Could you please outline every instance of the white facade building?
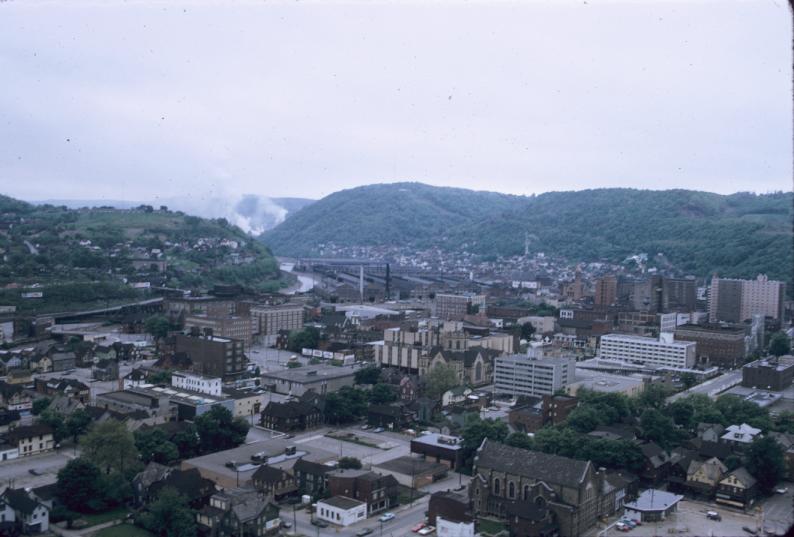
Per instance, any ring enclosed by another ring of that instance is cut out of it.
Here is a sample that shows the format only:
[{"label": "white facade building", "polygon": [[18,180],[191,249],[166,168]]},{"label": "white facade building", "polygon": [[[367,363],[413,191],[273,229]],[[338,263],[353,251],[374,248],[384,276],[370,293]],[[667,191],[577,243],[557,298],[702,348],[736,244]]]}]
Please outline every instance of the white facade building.
[{"label": "white facade building", "polygon": [[321,519],[336,525],[345,527],[355,523],[366,519],[367,515],[367,505],[366,503],[343,496],[334,496],[324,500],[317,501],[316,514],[317,518]]},{"label": "white facade building", "polygon": [[445,520],[441,515],[436,515],[436,523],[437,535],[440,537],[474,537],[475,533],[474,526],[474,522],[457,522],[449,520]]},{"label": "white facade building", "polygon": [[176,372],[172,374],[172,386],[179,389],[197,392],[215,396],[221,396],[222,383],[221,378],[211,377],[207,377],[199,374],[188,372]]},{"label": "white facade building", "polygon": [[558,390],[563,389],[575,380],[575,359],[571,357],[551,358],[535,358],[524,355],[511,355],[496,357],[494,367],[494,393],[503,393],[515,396],[520,395],[538,396],[554,394]]},{"label": "white facade building", "polygon": [[632,335],[610,334],[601,337],[600,346],[598,357],[603,359],[620,361],[637,364],[665,366],[679,368],[690,368],[694,366],[696,359],[696,343],[687,341],[675,341],[671,334],[662,333],[659,339]]}]

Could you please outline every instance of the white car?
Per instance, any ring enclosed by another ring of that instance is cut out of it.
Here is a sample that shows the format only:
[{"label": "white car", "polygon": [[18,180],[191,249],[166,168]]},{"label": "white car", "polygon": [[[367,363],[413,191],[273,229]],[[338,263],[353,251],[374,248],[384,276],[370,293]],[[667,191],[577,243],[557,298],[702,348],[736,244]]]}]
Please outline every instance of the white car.
[{"label": "white car", "polygon": [[435,527],[431,526],[427,526],[419,530],[418,534],[421,535],[428,535],[434,532],[435,532]]},{"label": "white car", "polygon": [[788,488],[786,487],[782,487],[784,488],[780,488],[776,489],[776,493],[779,494],[785,494],[788,492]]},{"label": "white car", "polygon": [[381,522],[386,522],[390,521],[396,517],[393,513],[387,512],[379,518],[380,523]]}]

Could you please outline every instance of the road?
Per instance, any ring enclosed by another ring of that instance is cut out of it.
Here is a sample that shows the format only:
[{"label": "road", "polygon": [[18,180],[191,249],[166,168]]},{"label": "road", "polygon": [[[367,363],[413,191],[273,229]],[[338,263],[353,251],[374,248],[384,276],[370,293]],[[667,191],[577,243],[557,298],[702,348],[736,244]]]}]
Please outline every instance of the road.
[{"label": "road", "polygon": [[794,501],[794,483],[786,482],[780,482],[777,487],[787,489],[786,494],[775,494],[762,502],[761,509],[764,530],[768,530],[775,535],[785,535],[788,530],[794,523],[794,509],[792,509],[792,501]]},{"label": "road", "polygon": [[[44,454],[20,458],[8,461],[0,462],[0,483],[18,488],[22,487],[33,488],[54,483],[57,476],[57,472],[76,456],[71,447]],[[30,474],[31,469],[35,470],[39,475]]]},{"label": "road", "polygon": [[673,402],[678,399],[694,394],[705,394],[712,398],[721,393],[740,383],[742,378],[742,374],[741,369],[735,371],[731,371],[697,385],[689,389],[670,396],[665,400],[669,403]]}]

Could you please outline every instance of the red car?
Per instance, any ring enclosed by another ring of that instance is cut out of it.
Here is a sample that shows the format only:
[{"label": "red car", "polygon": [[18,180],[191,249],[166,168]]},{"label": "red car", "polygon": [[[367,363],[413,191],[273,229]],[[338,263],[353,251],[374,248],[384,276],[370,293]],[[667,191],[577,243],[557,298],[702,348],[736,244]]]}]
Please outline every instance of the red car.
[{"label": "red car", "polygon": [[425,523],[423,522],[418,523],[418,524],[411,528],[411,531],[415,533],[418,532],[425,527]]}]

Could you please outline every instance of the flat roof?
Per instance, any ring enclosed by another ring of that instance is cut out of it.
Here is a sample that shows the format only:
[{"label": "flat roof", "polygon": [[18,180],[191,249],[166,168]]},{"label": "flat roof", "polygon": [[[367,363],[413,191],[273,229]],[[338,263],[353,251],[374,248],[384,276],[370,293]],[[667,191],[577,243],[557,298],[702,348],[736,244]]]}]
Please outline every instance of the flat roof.
[{"label": "flat roof", "polygon": [[643,512],[664,511],[674,506],[683,499],[683,495],[678,495],[665,491],[653,489],[649,489],[642,492],[635,501],[626,503],[625,508]]},{"label": "flat roof", "polygon": [[419,436],[411,440],[412,444],[414,442],[439,447],[450,450],[457,450],[461,449],[462,438],[449,435],[444,435],[437,433],[428,433]]},{"label": "flat roof", "polygon": [[325,365],[320,364],[289,369],[273,372],[269,372],[262,374],[263,378],[267,378],[298,383],[311,383],[331,379],[345,377],[354,375],[354,370],[352,367]]},{"label": "flat roof", "polygon": [[365,506],[367,503],[360,501],[344,496],[335,496],[322,500],[318,500],[318,504],[322,503],[336,508],[348,510],[354,508],[361,506]]},{"label": "flat roof", "polygon": [[373,466],[376,468],[391,472],[407,475],[419,475],[427,473],[442,473],[447,471],[447,466],[442,464],[420,458],[408,456],[402,456]]}]

